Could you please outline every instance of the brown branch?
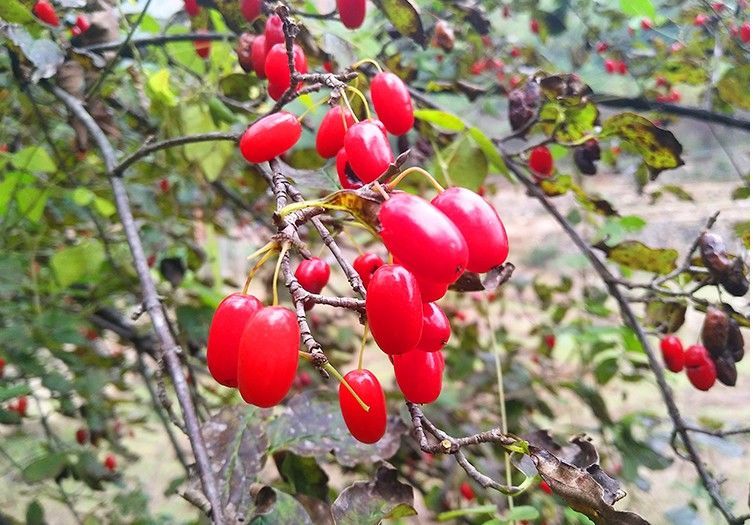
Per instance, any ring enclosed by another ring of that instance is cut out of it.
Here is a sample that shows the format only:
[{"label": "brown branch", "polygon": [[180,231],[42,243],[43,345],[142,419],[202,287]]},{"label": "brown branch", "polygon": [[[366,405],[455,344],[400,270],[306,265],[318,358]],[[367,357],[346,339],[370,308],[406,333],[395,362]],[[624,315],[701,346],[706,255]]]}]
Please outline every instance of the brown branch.
[{"label": "brown branch", "polygon": [[129,44],[129,47],[134,47],[138,48],[150,46],[158,46],[173,42],[200,41],[228,41],[236,38],[235,34],[225,34],[206,32],[207,33],[189,33],[139,38],[133,38],[128,42],[126,39],[112,42],[107,42],[72,48],[74,52],[88,52],[101,53],[116,50],[123,49],[118,56],[122,58],[130,56],[127,49],[123,48],[124,44]]}]

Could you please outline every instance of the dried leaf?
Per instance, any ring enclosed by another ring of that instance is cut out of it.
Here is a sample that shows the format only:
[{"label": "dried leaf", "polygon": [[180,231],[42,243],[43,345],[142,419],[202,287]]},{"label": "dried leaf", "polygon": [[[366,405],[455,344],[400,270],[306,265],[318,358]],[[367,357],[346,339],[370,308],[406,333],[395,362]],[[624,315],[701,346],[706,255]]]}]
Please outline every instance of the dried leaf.
[{"label": "dried leaf", "polygon": [[[303,506],[294,497],[277,489],[265,486],[260,489],[256,494],[255,503],[248,522],[251,525],[315,525]],[[245,522],[245,519],[237,522]]]},{"label": "dried leaf", "polygon": [[404,36],[410,37],[421,46],[425,46],[426,38],[422,24],[418,5],[411,0],[378,0],[377,5],[382,11],[398,32]]},{"label": "dried leaf", "polygon": [[486,273],[482,281],[480,274],[469,272],[464,272],[457,281],[450,286],[450,289],[460,292],[465,292],[489,290],[495,290],[510,278],[515,267],[512,263],[504,263]]},{"label": "dried leaf", "polygon": [[658,274],[667,274],[676,268],[676,262],[678,255],[677,250],[666,248],[652,248],[639,241],[624,241],[611,248],[602,242],[593,247],[604,251],[609,259],[629,268],[645,271]]},{"label": "dried leaf", "polygon": [[670,301],[664,300],[659,300],[651,301],[646,304],[646,311],[644,321],[645,325],[657,329],[663,333],[675,333],[681,328],[685,321],[685,316],[687,308],[687,303],[683,301]]},{"label": "dried leaf", "polygon": [[416,515],[416,511],[413,507],[413,489],[408,485],[402,483],[397,479],[398,471],[381,465],[377,470],[374,480],[366,482],[362,481],[354,483],[343,491],[332,504],[332,514],[337,525],[377,525],[384,520]]},{"label": "dried leaf", "polygon": [[750,86],[749,82],[750,72],[750,67],[746,64],[745,66],[731,67],[725,74],[717,84],[717,88],[720,98],[724,101],[736,107],[746,110],[750,110]]},{"label": "dried leaf", "polygon": [[538,115],[541,104],[541,89],[538,83],[529,80],[523,87],[514,90],[509,93],[508,100],[508,117],[513,131],[517,131],[522,128]]}]

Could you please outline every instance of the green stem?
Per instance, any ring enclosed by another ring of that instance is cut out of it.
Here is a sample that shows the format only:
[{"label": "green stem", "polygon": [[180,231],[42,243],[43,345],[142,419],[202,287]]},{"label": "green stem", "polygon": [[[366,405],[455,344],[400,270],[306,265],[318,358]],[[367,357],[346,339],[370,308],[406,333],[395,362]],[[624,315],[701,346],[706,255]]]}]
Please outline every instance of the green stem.
[{"label": "green stem", "polygon": [[391,191],[408,175],[415,173],[420,174],[430,182],[439,193],[443,192],[445,188],[427,171],[419,167],[414,166],[409,168],[402,172],[386,185]]},{"label": "green stem", "polygon": [[249,272],[246,281],[242,290],[242,295],[247,295],[252,280],[254,276],[261,267],[268,259],[272,257],[276,250],[268,250],[264,255],[254,266]]},{"label": "green stem", "polygon": [[370,408],[360,397],[353,389],[350,385],[340,373],[330,363],[326,363],[323,368],[328,372],[337,378],[340,383],[352,394],[355,399],[359,404],[364,411],[368,412]]},{"label": "green stem", "polygon": [[273,278],[273,306],[278,306],[278,285],[279,275],[281,267],[282,261],[290,246],[290,242],[285,242],[282,247],[276,265]]},{"label": "green stem", "polygon": [[361,100],[364,106],[366,113],[367,119],[371,119],[371,114],[369,106],[367,101],[365,97],[361,91],[354,87],[346,85],[346,89],[352,92],[358,96]]},{"label": "green stem", "polygon": [[363,358],[365,351],[366,343],[369,330],[368,329],[368,323],[365,323],[364,326],[358,358],[358,368],[360,371],[363,367]]}]

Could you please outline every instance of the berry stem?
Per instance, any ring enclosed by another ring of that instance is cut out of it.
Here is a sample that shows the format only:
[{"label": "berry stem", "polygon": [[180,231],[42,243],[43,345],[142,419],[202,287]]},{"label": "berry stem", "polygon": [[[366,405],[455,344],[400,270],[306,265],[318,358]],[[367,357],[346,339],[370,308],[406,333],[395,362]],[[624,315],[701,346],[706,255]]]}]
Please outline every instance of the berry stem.
[{"label": "berry stem", "polygon": [[393,190],[405,177],[411,174],[416,173],[420,174],[430,182],[439,193],[443,192],[445,188],[427,171],[417,166],[413,166],[405,170],[395,177],[393,180],[386,184],[389,190]]},{"label": "berry stem", "polygon": [[[347,108],[350,112],[355,122],[359,122],[360,121],[354,111],[349,101],[346,93],[343,93],[343,95],[341,99]],[[346,129],[347,128],[347,124],[345,120],[344,113],[343,115],[343,121],[346,125]]]},{"label": "berry stem", "polygon": [[374,65],[379,72],[383,72],[383,70],[379,64],[375,60],[367,58],[368,59],[363,59],[351,65],[351,69],[356,69],[362,65],[366,64],[370,64]]},{"label": "berry stem", "polygon": [[385,201],[389,200],[389,196],[382,186],[379,182],[374,182],[374,183],[371,188],[381,194]]},{"label": "berry stem", "polygon": [[340,383],[344,385],[347,390],[353,395],[355,399],[364,411],[368,412],[370,408],[360,397],[353,389],[341,374],[330,363],[326,363],[323,368],[328,372],[337,378]]},{"label": "berry stem", "polygon": [[276,212],[279,217],[283,218],[293,212],[303,209],[313,207],[326,207],[324,202],[320,200],[305,200],[303,201],[290,203],[281,209]]},{"label": "berry stem", "polygon": [[358,368],[360,371],[363,367],[363,358],[365,351],[366,343],[369,330],[368,329],[368,323],[366,322],[364,326],[358,358]]},{"label": "berry stem", "polygon": [[[365,97],[361,91],[356,88],[352,86],[346,85],[346,89],[352,92],[358,96],[361,100],[364,106],[366,113],[367,119],[371,119],[371,114],[369,106],[367,101]],[[355,118],[355,113],[354,116]]]},{"label": "berry stem", "polygon": [[273,306],[278,306],[278,283],[279,277],[282,261],[290,246],[290,242],[285,242],[282,246],[276,265],[273,278]]},{"label": "berry stem", "polygon": [[322,105],[328,101],[330,97],[328,96],[327,96],[313,103],[298,117],[298,122],[302,122],[305,116],[313,110],[317,108]]},{"label": "berry stem", "polygon": [[267,252],[274,247],[278,245],[276,241],[270,241],[265,245],[261,248],[247,257],[247,260],[251,260]]},{"label": "berry stem", "polygon": [[363,255],[363,251],[359,244],[356,241],[352,235],[344,229],[343,228],[342,232],[357,251],[359,255]]},{"label": "berry stem", "polygon": [[252,268],[249,272],[246,281],[242,290],[242,295],[247,295],[252,280],[254,276],[261,267],[266,261],[272,257],[276,250],[269,249],[264,255]]}]

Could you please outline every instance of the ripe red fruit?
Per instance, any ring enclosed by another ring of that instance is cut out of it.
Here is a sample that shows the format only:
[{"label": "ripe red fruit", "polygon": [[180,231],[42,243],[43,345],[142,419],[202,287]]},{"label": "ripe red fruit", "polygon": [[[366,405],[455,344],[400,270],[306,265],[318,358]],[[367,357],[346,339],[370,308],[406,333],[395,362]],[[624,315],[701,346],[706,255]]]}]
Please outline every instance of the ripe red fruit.
[{"label": "ripe red fruit", "polygon": [[551,176],[554,168],[554,161],[550,150],[545,146],[538,146],[531,151],[528,162],[529,168],[537,175],[545,178]]},{"label": "ripe red fruit", "polygon": [[289,86],[282,85],[278,85],[270,82],[267,87],[268,93],[272,99],[276,101],[280,99],[287,90]]},{"label": "ripe red fruit", "polygon": [[267,19],[264,32],[266,51],[269,52],[274,45],[285,42],[283,23],[278,15],[274,14]]},{"label": "ripe red fruit", "polygon": [[415,277],[404,267],[388,263],[377,269],[372,276],[367,290],[366,303],[366,311],[369,327],[376,343],[386,353],[392,355],[409,351],[417,345],[421,337],[423,321],[421,297]]},{"label": "ripe red fruit", "polygon": [[6,360],[4,358],[0,357],[0,376],[1,378],[4,374],[4,369],[6,364]]},{"label": "ripe red fruit", "polygon": [[[287,89],[290,85],[291,79],[286,48],[284,44],[275,44],[268,52],[265,61],[264,70],[266,76],[271,84]],[[306,57],[301,47],[296,44],[293,46],[294,62],[295,68],[298,73],[306,73],[308,69]]]},{"label": "ripe red fruit", "polygon": [[381,257],[374,253],[366,252],[357,257],[353,262],[353,266],[361,279],[365,288],[368,288],[373,273],[379,268],[385,264]]},{"label": "ripe red fruit", "polygon": [[602,53],[607,51],[609,47],[607,43],[602,41],[598,41],[596,45],[596,49],[597,53]]},{"label": "ripe red fruit", "polygon": [[373,77],[370,88],[373,104],[379,119],[390,133],[394,135],[402,135],[406,133],[412,128],[414,123],[413,106],[410,94],[406,85],[397,75],[389,72],[381,72]]},{"label": "ripe red fruit", "polygon": [[296,314],[289,309],[281,306],[273,306],[261,309],[246,325],[240,342],[238,365],[238,389],[243,399],[248,403],[264,408],[272,407],[281,401],[290,389],[295,378],[297,368],[300,333]]},{"label": "ripe red fruit", "polygon": [[468,247],[468,256],[467,269],[473,272],[484,273],[502,264],[507,258],[509,251],[509,244],[505,228],[495,209],[477,193],[462,187],[447,188],[430,202],[448,217],[462,234]]},{"label": "ripe red fruit", "polygon": [[540,27],[538,20],[534,19],[532,19],[530,23],[530,29],[532,33],[537,34],[539,33]]},{"label": "ripe red fruit", "polygon": [[750,42],[750,25],[747,21],[740,26],[738,33],[741,41],[746,44]]},{"label": "ripe red fruit", "polygon": [[521,50],[517,47],[513,47],[510,51],[510,56],[514,58],[521,56]]},{"label": "ripe red fruit", "polygon": [[338,152],[336,158],[336,167],[340,184],[345,189],[356,189],[362,186],[363,184],[355,174],[348,162],[347,154],[343,146]]},{"label": "ripe red fruit", "polygon": [[428,352],[433,352],[441,350],[449,340],[451,336],[451,329],[449,321],[447,317],[438,305],[432,302],[423,304],[423,325],[421,338],[416,349]]},{"label": "ripe red fruit", "polygon": [[406,400],[415,403],[431,403],[438,398],[442,387],[442,378],[444,370],[444,360],[441,351],[433,352],[426,352],[419,350],[413,350],[403,354],[393,356],[393,364],[397,383]]},{"label": "ripe red fruit", "polygon": [[685,362],[685,357],[683,347],[680,339],[673,335],[668,335],[662,338],[660,345],[664,362],[668,369],[673,372],[679,372],[683,370]]},{"label": "ripe red fruit", "polygon": [[714,384],[716,380],[716,368],[705,347],[701,345],[692,345],[685,350],[685,363],[686,373],[689,380],[694,387],[700,390],[705,391],[709,390]]},{"label": "ripe red fruit", "polygon": [[627,64],[623,61],[621,60],[616,62],[616,68],[617,72],[621,75],[626,75],[628,71]]},{"label": "ripe red fruit", "polygon": [[652,27],[652,23],[649,19],[645,18],[643,18],[640,23],[640,26],[642,30],[646,31],[651,29]]},{"label": "ripe red fruit", "polygon": [[438,282],[429,280],[416,276],[416,277],[423,302],[430,302],[440,300],[446,293],[450,283]]},{"label": "ripe red fruit", "polygon": [[471,501],[475,498],[475,494],[471,486],[468,482],[462,482],[459,489],[461,495],[466,501]]},{"label": "ripe red fruit", "polygon": [[32,12],[38,19],[47,24],[53,26],[58,27],[60,23],[57,13],[51,3],[46,0],[38,0],[33,7]]},{"label": "ripe red fruit", "polygon": [[485,59],[479,59],[472,64],[470,68],[470,72],[474,75],[478,75],[482,73],[486,69],[487,63]]},{"label": "ripe red fruit", "polygon": [[252,22],[261,14],[262,6],[262,0],[240,0],[240,9],[243,16],[247,21]]},{"label": "ripe red fruit", "polygon": [[28,407],[28,398],[25,396],[20,396],[9,408],[9,410],[14,411],[21,417],[27,416],[26,415]]},{"label": "ripe red fruit", "polygon": [[77,15],[74,25],[71,29],[72,36],[78,36],[88,30],[90,26],[90,23],[87,17],[83,15]]},{"label": "ripe red fruit", "polygon": [[544,342],[548,349],[553,349],[556,344],[556,336],[552,334],[548,334],[544,336]]},{"label": "ripe red fruit", "polygon": [[348,372],[344,377],[347,382],[369,408],[368,412],[363,409],[352,394],[342,383],[339,387],[339,400],[341,411],[347,427],[354,438],[364,443],[370,444],[378,442],[386,431],[387,417],[385,395],[377,378],[369,370],[361,369]]},{"label": "ripe red fruit", "polygon": [[712,5],[712,9],[717,12],[719,12],[725,9],[726,5],[722,2],[714,2]]},{"label": "ripe red fruit", "polygon": [[262,79],[266,78],[265,71],[264,72],[266,57],[266,40],[264,36],[258,36],[253,41],[251,48],[251,63],[254,71],[259,78]]},{"label": "ripe red fruit", "polygon": [[394,157],[390,144],[385,134],[377,123],[379,121],[369,120],[364,120],[350,127],[346,133],[344,140],[344,146],[350,166],[358,178],[365,183],[369,183],[375,180],[387,170]]},{"label": "ripe red fruit", "polygon": [[670,85],[668,80],[665,77],[661,76],[657,76],[655,81],[657,87],[667,87]]},{"label": "ripe red fruit", "polygon": [[258,163],[268,161],[284,153],[296,144],[300,137],[302,131],[301,126],[296,116],[284,111],[272,114],[262,118],[249,127],[240,138],[239,147],[242,155],[249,163]]},{"label": "ripe red fruit", "polygon": [[81,428],[76,431],[75,436],[76,441],[81,445],[85,445],[89,438],[89,434],[87,430],[85,428]]},{"label": "ripe red fruit", "polygon": [[323,62],[322,66],[325,72],[329,73],[333,73],[334,70],[332,62],[329,60],[327,60]]},{"label": "ripe red fruit", "polygon": [[694,22],[695,27],[700,27],[705,25],[708,21],[708,16],[704,14],[700,13],[695,17]]},{"label": "ripe red fruit", "polygon": [[553,492],[550,486],[546,482],[542,480],[539,484],[539,488],[546,493],[551,495]]},{"label": "ripe red fruit", "polygon": [[672,89],[669,94],[668,97],[668,101],[673,103],[677,103],[681,100],[681,96],[680,92],[676,89]]},{"label": "ripe red fruit", "polygon": [[323,260],[313,256],[311,259],[304,259],[298,266],[295,272],[295,277],[306,291],[317,294],[320,293],[329,280],[330,274],[330,266]]},{"label": "ripe red fruit", "polygon": [[438,209],[422,198],[404,193],[398,193],[382,204],[378,213],[381,229],[380,233],[386,247],[410,270],[424,279],[442,283],[452,283],[461,275],[467,266],[468,256],[468,247],[461,233],[448,217]]},{"label": "ripe red fruit", "polygon": [[[206,59],[209,57],[211,49],[211,41],[207,40],[194,40],[193,43],[195,50],[196,54],[201,58]],[[206,33],[209,32],[205,29],[198,29],[196,33]]]},{"label": "ripe red fruit", "polygon": [[502,11],[503,18],[510,18],[511,14],[511,10],[509,5],[504,5]]},{"label": "ripe red fruit", "polygon": [[320,156],[327,158],[331,158],[337,155],[343,146],[345,134],[349,128],[355,124],[355,120],[352,114],[349,110],[345,110],[340,106],[335,106],[328,110],[322,120],[316,136],[316,149]]},{"label": "ripe red fruit", "polygon": [[617,65],[618,61],[611,59],[606,59],[604,63],[606,73],[612,74],[615,73],[617,69]]},{"label": "ripe red fruit", "polygon": [[345,27],[349,29],[356,29],[360,27],[365,19],[366,7],[366,0],[337,0],[336,3],[340,19]]},{"label": "ripe red fruit", "polygon": [[190,17],[194,17],[198,15],[201,9],[199,5],[197,0],[184,0],[184,6],[185,10]]},{"label": "ripe red fruit", "polygon": [[228,387],[238,387],[238,363],[239,347],[245,326],[263,307],[262,303],[252,295],[246,295],[239,293],[233,293],[224,298],[215,311],[210,325],[207,346],[207,363],[210,374],[219,383]]},{"label": "ripe red fruit", "polygon": [[116,458],[111,454],[108,454],[105,459],[103,463],[104,467],[110,471],[113,472],[116,470],[117,464]]}]

